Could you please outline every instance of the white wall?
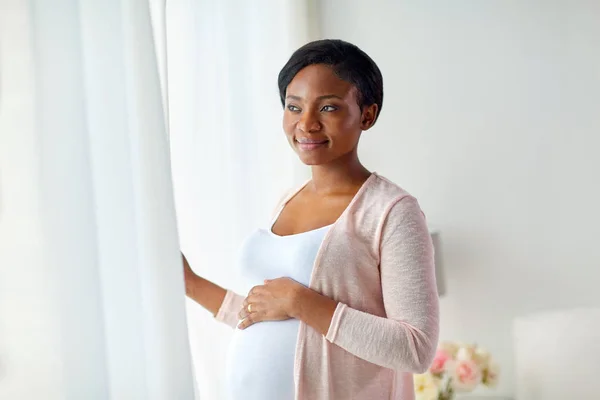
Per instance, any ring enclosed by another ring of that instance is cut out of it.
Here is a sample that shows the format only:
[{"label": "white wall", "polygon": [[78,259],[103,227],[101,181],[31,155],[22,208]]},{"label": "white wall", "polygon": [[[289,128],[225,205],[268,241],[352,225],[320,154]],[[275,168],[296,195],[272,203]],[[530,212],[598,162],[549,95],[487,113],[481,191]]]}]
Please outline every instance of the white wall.
[{"label": "white wall", "polygon": [[514,394],[511,324],[514,317],[541,310],[600,304],[597,285],[600,280],[600,255],[596,242],[600,234],[600,113],[600,2],[594,1],[422,1],[398,1],[321,0],[321,36],[348,40],[360,46],[375,59],[383,72],[386,92],[381,120],[363,139],[361,155],[369,167],[389,177],[418,196],[431,224],[441,229],[449,294],[442,299],[442,338],[477,342],[491,350],[504,370],[498,393],[508,395]]}]

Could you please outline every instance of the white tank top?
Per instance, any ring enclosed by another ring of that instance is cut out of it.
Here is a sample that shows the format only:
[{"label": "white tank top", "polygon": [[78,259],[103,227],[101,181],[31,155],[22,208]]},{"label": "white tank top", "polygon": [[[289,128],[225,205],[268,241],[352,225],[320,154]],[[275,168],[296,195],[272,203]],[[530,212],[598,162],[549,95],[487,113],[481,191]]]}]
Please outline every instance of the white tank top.
[{"label": "white tank top", "polygon": [[[236,329],[229,349],[227,366],[227,386],[230,400],[293,400],[295,396],[293,375],[296,343],[299,325],[299,320],[292,319],[283,321],[259,322],[243,330]],[[308,287],[317,252],[329,227],[329,226],[299,234],[286,236],[278,236],[268,229],[259,229],[248,237],[241,248],[239,264],[239,272],[247,294],[253,286],[263,284],[264,279],[273,279],[281,277],[288,277]]]}]

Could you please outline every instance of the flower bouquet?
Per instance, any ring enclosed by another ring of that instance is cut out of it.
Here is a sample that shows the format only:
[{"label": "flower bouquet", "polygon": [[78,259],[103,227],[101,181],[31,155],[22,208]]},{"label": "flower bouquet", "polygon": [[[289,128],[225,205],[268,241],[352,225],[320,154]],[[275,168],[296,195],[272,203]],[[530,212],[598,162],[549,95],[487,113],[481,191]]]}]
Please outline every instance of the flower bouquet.
[{"label": "flower bouquet", "polygon": [[416,396],[416,400],[452,400],[457,392],[470,392],[480,385],[495,387],[497,383],[499,372],[498,366],[493,362],[489,353],[479,346],[450,342],[443,342],[439,346],[432,364],[428,371],[423,374],[414,375],[414,381]]}]

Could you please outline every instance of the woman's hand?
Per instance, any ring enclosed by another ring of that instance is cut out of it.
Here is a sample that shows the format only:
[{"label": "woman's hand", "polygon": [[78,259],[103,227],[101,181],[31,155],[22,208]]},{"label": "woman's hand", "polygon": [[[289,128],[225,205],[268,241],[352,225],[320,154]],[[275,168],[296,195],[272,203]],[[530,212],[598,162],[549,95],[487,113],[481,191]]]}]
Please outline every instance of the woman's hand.
[{"label": "woman's hand", "polygon": [[195,282],[194,281],[197,277],[197,276],[192,270],[184,254],[182,252],[181,254],[184,271],[184,277],[186,290],[186,294],[190,296],[191,289],[192,289]]},{"label": "woman's hand", "polygon": [[181,253],[182,261],[183,265],[186,295],[211,312],[213,316],[217,314],[222,304],[226,294],[226,290],[194,273],[183,253]]},{"label": "woman's hand", "polygon": [[264,285],[256,286],[251,289],[247,297],[244,301],[242,309],[239,314],[240,323],[238,325],[238,329],[244,329],[255,323],[265,321],[280,321],[294,318],[294,311],[299,293],[306,288],[297,282],[289,278],[279,278],[272,280],[266,280]]}]

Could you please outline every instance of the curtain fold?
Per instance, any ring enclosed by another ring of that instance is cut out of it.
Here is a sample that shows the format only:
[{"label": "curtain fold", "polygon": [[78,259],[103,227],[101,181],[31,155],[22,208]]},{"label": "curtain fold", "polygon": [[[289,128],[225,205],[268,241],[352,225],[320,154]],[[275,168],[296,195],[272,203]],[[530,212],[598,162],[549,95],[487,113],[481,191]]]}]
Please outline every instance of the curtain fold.
[{"label": "curtain fold", "polygon": [[0,11],[0,62],[2,94],[0,112],[0,398],[23,399],[124,399],[194,399],[193,382],[186,321],[184,294],[165,119],[148,0],[89,0],[25,1],[3,0]]}]

